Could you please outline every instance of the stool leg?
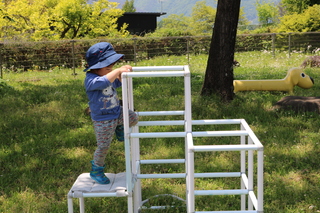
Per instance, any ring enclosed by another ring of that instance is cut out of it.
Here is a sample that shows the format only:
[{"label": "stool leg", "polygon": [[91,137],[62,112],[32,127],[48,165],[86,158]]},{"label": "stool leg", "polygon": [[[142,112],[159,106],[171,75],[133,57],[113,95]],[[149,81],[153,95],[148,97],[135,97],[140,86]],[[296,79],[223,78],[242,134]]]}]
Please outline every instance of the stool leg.
[{"label": "stool leg", "polygon": [[84,198],[82,197],[80,198],[79,198],[80,212],[81,213],[85,213],[85,211]]},{"label": "stool leg", "polygon": [[68,213],[73,213],[73,202],[72,198],[69,198],[68,196]]},{"label": "stool leg", "polygon": [[132,195],[129,195],[127,199],[128,204],[127,202],[128,208],[128,213],[133,213],[133,200]]}]

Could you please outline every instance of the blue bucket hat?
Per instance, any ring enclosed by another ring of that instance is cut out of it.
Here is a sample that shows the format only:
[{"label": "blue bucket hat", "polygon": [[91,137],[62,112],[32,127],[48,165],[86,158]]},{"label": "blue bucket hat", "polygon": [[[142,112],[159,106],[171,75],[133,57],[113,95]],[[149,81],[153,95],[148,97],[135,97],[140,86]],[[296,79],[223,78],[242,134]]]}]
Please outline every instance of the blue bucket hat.
[{"label": "blue bucket hat", "polygon": [[87,65],[85,70],[84,68],[84,72],[85,72],[92,69],[98,69],[109,66],[110,65],[116,62],[124,56],[125,55],[116,53],[111,44],[107,42],[99,42],[101,43],[97,43],[90,47],[86,53],[86,57]]}]

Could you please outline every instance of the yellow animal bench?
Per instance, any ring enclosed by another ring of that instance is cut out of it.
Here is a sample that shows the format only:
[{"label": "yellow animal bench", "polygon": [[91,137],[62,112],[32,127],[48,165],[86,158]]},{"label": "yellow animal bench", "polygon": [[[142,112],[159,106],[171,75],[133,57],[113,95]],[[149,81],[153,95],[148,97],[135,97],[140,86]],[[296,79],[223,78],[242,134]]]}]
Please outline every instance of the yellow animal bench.
[{"label": "yellow animal bench", "polygon": [[298,86],[305,89],[308,89],[312,87],[314,83],[314,81],[311,77],[307,75],[299,68],[291,68],[284,79],[268,80],[234,80],[233,83],[234,88],[234,92],[245,91],[283,91],[287,92],[292,93],[293,91],[294,86]]}]

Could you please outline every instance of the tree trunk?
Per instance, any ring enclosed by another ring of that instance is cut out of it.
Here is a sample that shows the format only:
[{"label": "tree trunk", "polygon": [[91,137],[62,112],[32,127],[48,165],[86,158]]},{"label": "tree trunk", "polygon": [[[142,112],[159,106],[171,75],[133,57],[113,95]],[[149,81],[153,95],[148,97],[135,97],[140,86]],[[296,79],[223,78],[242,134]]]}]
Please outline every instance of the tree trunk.
[{"label": "tree trunk", "polygon": [[209,95],[213,93],[218,95],[225,101],[229,101],[233,100],[234,95],[233,88],[233,66],[234,54],[236,38],[237,28],[239,16],[240,4],[241,0],[218,0],[217,10],[211,42],[205,77],[204,83],[202,88],[201,95]]}]

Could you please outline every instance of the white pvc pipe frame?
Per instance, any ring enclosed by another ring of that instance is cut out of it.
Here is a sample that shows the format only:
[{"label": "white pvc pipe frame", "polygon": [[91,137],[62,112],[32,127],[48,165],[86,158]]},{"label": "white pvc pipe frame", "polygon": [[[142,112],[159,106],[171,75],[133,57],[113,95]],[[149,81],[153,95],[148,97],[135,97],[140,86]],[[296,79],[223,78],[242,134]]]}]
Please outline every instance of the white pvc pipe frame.
[{"label": "white pvc pipe frame", "polygon": [[[137,125],[130,129],[129,126],[129,115],[128,108],[124,107],[123,111],[124,119],[125,145],[126,177],[127,191],[120,196],[128,196],[128,213],[138,213],[141,202],[141,186],[140,179],[151,178],[186,178],[186,191],[187,213],[198,213],[195,210],[195,196],[208,195],[241,195],[241,211],[209,211],[223,213],[231,212],[252,213],[263,213],[263,146],[248,125],[244,119],[204,120],[192,120],[191,115],[191,89],[190,72],[188,66],[153,66],[151,67],[134,67],[132,72],[127,72],[122,74],[123,83],[122,88],[123,106],[128,106],[132,110],[134,109],[133,96],[133,90],[132,77],[170,77],[179,76],[184,77],[185,97],[185,111],[160,111],[138,112],[139,116],[184,115],[184,120],[170,121],[140,121]],[[241,165],[240,172],[211,173],[194,173],[194,152],[206,152],[209,151],[240,151],[241,155]],[[185,159],[169,159],[147,160],[140,160],[140,155],[139,138],[163,138],[166,137],[185,137]],[[194,178],[199,178],[201,177],[240,177],[241,181],[241,189],[229,190],[194,190]],[[140,174],[140,164],[160,164],[162,163],[185,163],[186,169],[186,173],[160,174]],[[193,137],[219,137],[229,136],[236,136],[240,137],[240,145],[217,145],[195,146],[193,143]],[[139,126],[158,126],[161,125],[185,125],[185,132],[139,133]],[[225,124],[240,124],[240,130],[230,131],[212,131],[192,132],[192,125],[223,125]],[[82,193],[80,199],[80,212],[84,213],[84,197],[114,197],[120,195],[116,193]],[[254,151],[257,151],[257,198],[254,192],[254,182],[253,178],[254,168]],[[72,195],[68,194],[68,212],[73,212],[72,201]],[[248,168],[246,168],[246,156],[248,159]],[[246,203],[247,196],[248,194],[248,203]]]},{"label": "white pvc pipe frame", "polygon": [[[185,111],[162,111],[138,112],[139,116],[183,115],[185,119],[181,121],[140,121],[130,134],[128,115],[128,109],[124,107],[125,155],[126,153],[126,164],[127,180],[132,180],[134,181],[127,181],[127,189],[131,197],[131,191],[137,192],[133,195],[137,197],[134,202],[134,209],[132,209],[132,198],[128,203],[128,212],[132,212],[137,213],[141,200],[141,185],[138,179],[149,178],[186,178],[187,213],[195,212],[195,195],[241,195],[241,211],[236,212],[263,212],[263,146],[244,119],[210,120],[192,120],[191,115],[191,89],[190,72],[188,66],[156,66],[152,67],[134,67],[132,72],[127,72],[122,74],[123,83],[122,88],[123,106],[128,106],[130,110],[134,110],[132,77],[167,77],[180,76],[184,77],[185,97]],[[194,173],[194,152],[204,152],[207,151],[241,151],[241,172],[219,173]],[[160,138],[163,137],[185,137],[185,159],[140,160],[139,142],[139,138]],[[237,190],[194,190],[194,178],[200,177],[241,177],[241,189]],[[140,174],[140,164],[155,164],[158,163],[186,163],[186,173],[174,174]],[[240,145],[221,145],[193,146],[193,137],[216,137],[219,136],[240,136]],[[138,133],[138,126],[153,126],[156,125],[185,125],[185,132]],[[236,131],[218,131],[192,132],[192,125],[220,125],[222,124],[240,124],[240,130]],[[258,198],[255,196],[253,183],[254,161],[254,151],[257,151],[257,192]],[[246,168],[246,153],[248,153],[248,168]],[[246,195],[248,195],[248,203],[246,206]],[[218,211],[221,213],[226,211]]]}]

